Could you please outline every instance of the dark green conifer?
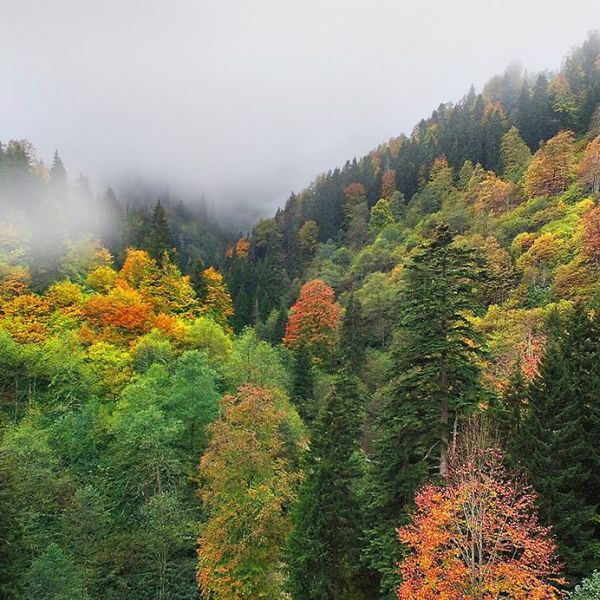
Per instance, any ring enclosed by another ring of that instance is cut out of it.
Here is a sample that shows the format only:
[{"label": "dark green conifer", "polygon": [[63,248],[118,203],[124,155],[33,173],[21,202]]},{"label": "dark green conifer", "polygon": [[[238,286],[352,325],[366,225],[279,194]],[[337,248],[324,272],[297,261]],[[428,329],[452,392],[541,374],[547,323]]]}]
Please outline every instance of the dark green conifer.
[{"label": "dark green conifer", "polygon": [[303,344],[295,350],[294,354],[292,378],[292,399],[300,415],[307,424],[313,421],[316,415],[314,393],[314,378],[312,360],[308,348]]},{"label": "dark green conifer", "polygon": [[194,262],[191,271],[190,278],[190,282],[196,293],[197,297],[200,302],[204,301],[207,291],[206,281],[203,275],[205,268],[205,264],[202,258],[197,258]]},{"label": "dark green conifer", "polygon": [[145,246],[149,254],[157,260],[160,260],[165,252],[171,255],[173,248],[173,242],[170,227],[163,207],[159,199],[154,208],[150,225],[150,229],[146,237]]},{"label": "dark green conifer", "polygon": [[356,489],[361,473],[359,455],[359,443],[363,414],[358,379],[346,372],[337,376],[315,422],[307,476],[300,489],[299,502],[293,513],[294,529],[290,537],[288,560],[290,593],[295,600],[341,600],[347,598],[359,598],[359,589],[363,582],[359,576],[360,524],[360,512]]},{"label": "dark green conifer", "polygon": [[365,325],[363,320],[361,303],[352,291],[349,296],[345,312],[341,324],[340,330],[339,353],[341,361],[343,366],[349,369],[353,374],[358,375],[364,363],[365,357],[366,342],[365,337]]},{"label": "dark green conifer", "polygon": [[443,224],[436,229],[432,240],[422,245],[405,270],[405,290],[402,296],[400,328],[397,334],[393,354],[393,366],[387,396],[381,410],[368,486],[368,521],[366,558],[370,567],[380,574],[385,597],[393,598],[398,579],[397,561],[402,554],[395,529],[402,523],[416,488],[427,477],[446,470],[448,443],[456,421],[473,409],[482,398],[478,360],[482,353],[480,340],[467,316],[475,307],[475,288],[482,271],[482,263],[473,251],[463,246],[455,245],[447,226]]},{"label": "dark green conifer", "polygon": [[285,335],[285,331],[286,325],[288,318],[288,312],[283,304],[278,311],[277,319],[274,326],[271,339],[270,341],[275,344],[280,343]]},{"label": "dark green conifer", "polygon": [[[528,413],[519,432],[515,448],[517,455],[525,466],[535,489],[539,495],[540,516],[547,524],[552,525],[560,556],[564,562],[567,575],[576,580],[590,571],[594,561],[592,521],[595,513],[595,506],[589,503],[586,497],[586,489],[590,483],[591,471],[589,439],[585,426],[588,414],[586,382],[587,372],[595,366],[585,358],[585,333],[571,318],[565,327],[554,314],[548,324],[549,332],[539,376],[532,381],[527,394]],[[578,311],[577,316],[585,320],[585,314]]]}]

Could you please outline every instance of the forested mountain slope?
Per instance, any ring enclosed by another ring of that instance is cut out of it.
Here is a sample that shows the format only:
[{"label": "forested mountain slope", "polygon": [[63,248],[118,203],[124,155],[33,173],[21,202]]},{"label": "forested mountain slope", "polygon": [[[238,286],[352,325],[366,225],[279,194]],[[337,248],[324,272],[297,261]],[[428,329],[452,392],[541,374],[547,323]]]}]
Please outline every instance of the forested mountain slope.
[{"label": "forested mountain slope", "polygon": [[118,201],[110,190],[96,202],[83,178],[70,183],[58,154],[48,170],[23,140],[0,147],[1,234],[0,281],[0,595],[7,599],[72,599],[351,600],[437,598],[560,598],[585,579],[572,598],[588,598],[599,585],[600,530],[600,35],[592,33],[555,74],[528,75],[513,67],[455,105],[442,105],[407,136],[396,137],[366,156],[319,177],[272,218],[258,222],[249,236],[236,239],[211,224],[203,210],[162,199],[151,209]]},{"label": "forested mountain slope", "polygon": [[[441,220],[448,222],[452,231],[479,245],[498,245],[510,254],[511,261],[496,260],[519,275],[532,255],[521,258],[530,248],[518,234],[553,233],[555,239],[572,239],[577,214],[587,211],[576,203],[588,199],[596,188],[591,171],[593,147],[582,167],[585,146],[600,132],[600,71],[597,64],[600,38],[595,34],[569,55],[559,73],[526,74],[515,66],[489,81],[480,94],[470,91],[458,104],[442,104],[429,118],[418,123],[411,135],[394,138],[366,156],[318,177],[309,188],[290,197],[285,207],[272,219],[259,222],[250,239],[250,266],[232,261],[228,280],[236,303],[236,323],[239,328],[259,317],[264,322],[272,310],[280,307],[282,277],[290,281],[321,275],[340,292],[394,270],[409,249]],[[552,258],[552,276],[531,280],[524,291],[520,275],[514,286],[528,297],[518,304],[537,307],[565,295],[550,293],[558,266],[559,287],[576,252],[563,245],[559,256]],[[524,174],[539,146],[564,131],[534,162],[528,175]],[[499,298],[489,297],[487,303],[500,305]],[[554,176],[546,170],[561,170]],[[245,244],[240,253],[246,260]]]}]

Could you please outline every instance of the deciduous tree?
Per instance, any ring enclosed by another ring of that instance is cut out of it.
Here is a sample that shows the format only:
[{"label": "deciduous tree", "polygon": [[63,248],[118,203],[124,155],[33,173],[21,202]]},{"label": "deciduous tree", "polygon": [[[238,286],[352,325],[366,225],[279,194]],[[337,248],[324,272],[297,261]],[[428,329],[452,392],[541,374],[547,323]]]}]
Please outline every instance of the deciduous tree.
[{"label": "deciduous tree", "polygon": [[472,426],[451,452],[449,468],[443,485],[427,485],[419,491],[415,499],[416,509],[411,516],[411,523],[399,530],[399,537],[410,553],[401,563],[402,583],[398,590],[398,600],[448,600],[508,598],[551,600],[560,598],[558,570],[549,528],[539,525],[536,514],[536,497],[531,488],[517,481],[504,470],[501,453],[488,445],[483,434]]},{"label": "deciduous tree", "polygon": [[588,144],[585,150],[583,158],[579,168],[579,173],[582,183],[594,193],[600,193],[600,134]]},{"label": "deciduous tree", "polygon": [[572,181],[574,176],[574,135],[572,131],[562,131],[547,141],[535,154],[524,176],[524,183],[526,192],[529,197],[542,196],[550,196],[562,193]]},{"label": "deciduous tree", "polygon": [[338,327],[342,308],[336,303],[333,289],[321,280],[315,279],[303,285],[297,302],[292,306],[283,343],[294,350],[304,343],[313,356],[323,359],[330,359],[335,343],[335,337]]},{"label": "deciduous tree", "polygon": [[295,498],[294,489],[299,477],[293,459],[298,442],[299,424],[294,421],[293,410],[281,395],[253,386],[242,386],[237,395],[223,397],[221,415],[209,429],[210,439],[208,448],[200,463],[200,497],[207,514],[198,542],[198,583],[203,594],[219,600],[273,599],[282,597],[283,585],[282,561],[284,541],[291,528],[288,508]]}]

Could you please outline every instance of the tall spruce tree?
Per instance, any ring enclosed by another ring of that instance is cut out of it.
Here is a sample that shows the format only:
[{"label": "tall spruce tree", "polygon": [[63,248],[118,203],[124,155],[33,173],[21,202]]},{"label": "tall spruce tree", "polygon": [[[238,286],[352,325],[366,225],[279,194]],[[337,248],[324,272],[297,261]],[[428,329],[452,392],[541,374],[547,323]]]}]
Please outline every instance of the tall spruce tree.
[{"label": "tall spruce tree", "polygon": [[280,344],[285,334],[285,328],[288,318],[288,314],[285,306],[282,304],[279,309],[277,313],[277,318],[275,322],[270,341],[274,344]]},{"label": "tall spruce tree", "polygon": [[436,229],[432,240],[423,244],[405,270],[405,287],[401,304],[400,327],[396,337],[388,395],[380,413],[379,426],[374,443],[374,453],[369,481],[365,558],[372,569],[379,573],[384,598],[392,598],[398,582],[397,558],[402,554],[395,530],[404,520],[415,490],[427,476],[446,471],[448,443],[456,420],[473,409],[482,398],[478,360],[482,353],[480,340],[467,316],[476,305],[475,296],[476,283],[481,277],[481,260],[471,249],[453,244],[453,239],[446,225],[442,224]]},{"label": "tall spruce tree", "polygon": [[300,489],[299,500],[293,514],[294,529],[290,537],[288,547],[289,590],[294,600],[339,600],[349,598],[361,598],[360,589],[364,582],[359,575],[360,531],[360,510],[356,490],[361,473],[359,455],[359,438],[362,430],[363,406],[357,378],[344,371],[334,379],[333,386],[324,401],[314,426],[307,476]]},{"label": "tall spruce tree", "polygon": [[583,307],[578,307],[564,324],[556,314],[548,322],[548,338],[538,377],[532,381],[527,394],[528,412],[518,433],[515,445],[515,452],[525,466],[539,496],[540,516],[547,524],[552,525],[566,573],[574,581],[589,573],[598,558],[593,521],[598,518],[597,508],[598,496],[589,496],[589,489],[594,488],[593,473],[599,466],[593,422],[594,405],[598,403],[598,378],[600,374],[600,355],[597,349],[597,338],[590,334],[595,327]]},{"label": "tall spruce tree", "polygon": [[[554,136],[559,131],[559,123],[557,117],[554,112],[548,92],[548,79],[542,73],[538,78],[534,87],[531,99],[531,130],[532,138],[531,140],[538,147],[540,141],[545,141]],[[533,148],[537,151],[537,147]]]},{"label": "tall spruce tree", "polygon": [[150,228],[145,241],[145,246],[149,254],[157,260],[160,260],[165,252],[171,253],[173,246],[172,236],[168,221],[163,207],[159,199],[153,211]]},{"label": "tall spruce tree", "polygon": [[302,418],[307,424],[313,421],[316,415],[315,401],[314,396],[314,378],[312,361],[310,352],[304,343],[295,350],[294,354],[292,376],[292,398],[298,412]]},{"label": "tall spruce tree", "polygon": [[348,368],[353,374],[358,375],[365,361],[365,351],[366,347],[365,330],[363,319],[362,306],[359,300],[352,291],[349,296],[345,311],[340,328],[339,354],[342,365]]},{"label": "tall spruce tree", "polygon": [[596,506],[595,529],[596,558],[600,561],[600,343],[600,298],[597,298],[589,307],[581,303],[576,306],[569,321],[567,331],[566,346],[570,356],[572,386],[579,405],[579,414],[583,422],[583,428],[586,445],[585,455],[583,459],[590,473],[588,485],[583,490],[588,503]]},{"label": "tall spruce tree", "polygon": [[63,191],[66,189],[67,181],[67,174],[62,160],[57,150],[56,150],[53,157],[52,165],[49,171],[52,187],[57,191]]}]

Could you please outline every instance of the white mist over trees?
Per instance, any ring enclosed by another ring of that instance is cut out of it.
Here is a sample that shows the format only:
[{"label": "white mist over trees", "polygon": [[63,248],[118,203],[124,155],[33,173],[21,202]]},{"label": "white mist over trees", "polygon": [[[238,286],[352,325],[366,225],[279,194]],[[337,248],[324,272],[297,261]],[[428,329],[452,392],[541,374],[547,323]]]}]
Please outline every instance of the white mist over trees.
[{"label": "white mist over trees", "polygon": [[525,3],[514,0],[483,6],[475,0],[460,3],[383,0],[310,1],[295,3],[272,0],[180,1],[169,5],[158,0],[111,0],[90,4],[71,0],[2,2],[0,25],[3,89],[0,99],[0,140],[28,138],[48,161],[57,147],[74,178],[84,171],[98,192],[111,184],[119,194],[122,181],[139,180],[169,186],[173,192],[197,198],[204,194],[225,212],[234,203],[240,207],[235,214],[247,225],[281,205],[291,190],[300,191],[318,173],[365,153],[390,136],[407,131],[442,100],[459,98],[472,83],[480,87],[492,72],[499,72],[516,57],[534,71],[553,65],[597,23],[600,11],[595,0],[578,0],[569,6],[540,0]]}]

